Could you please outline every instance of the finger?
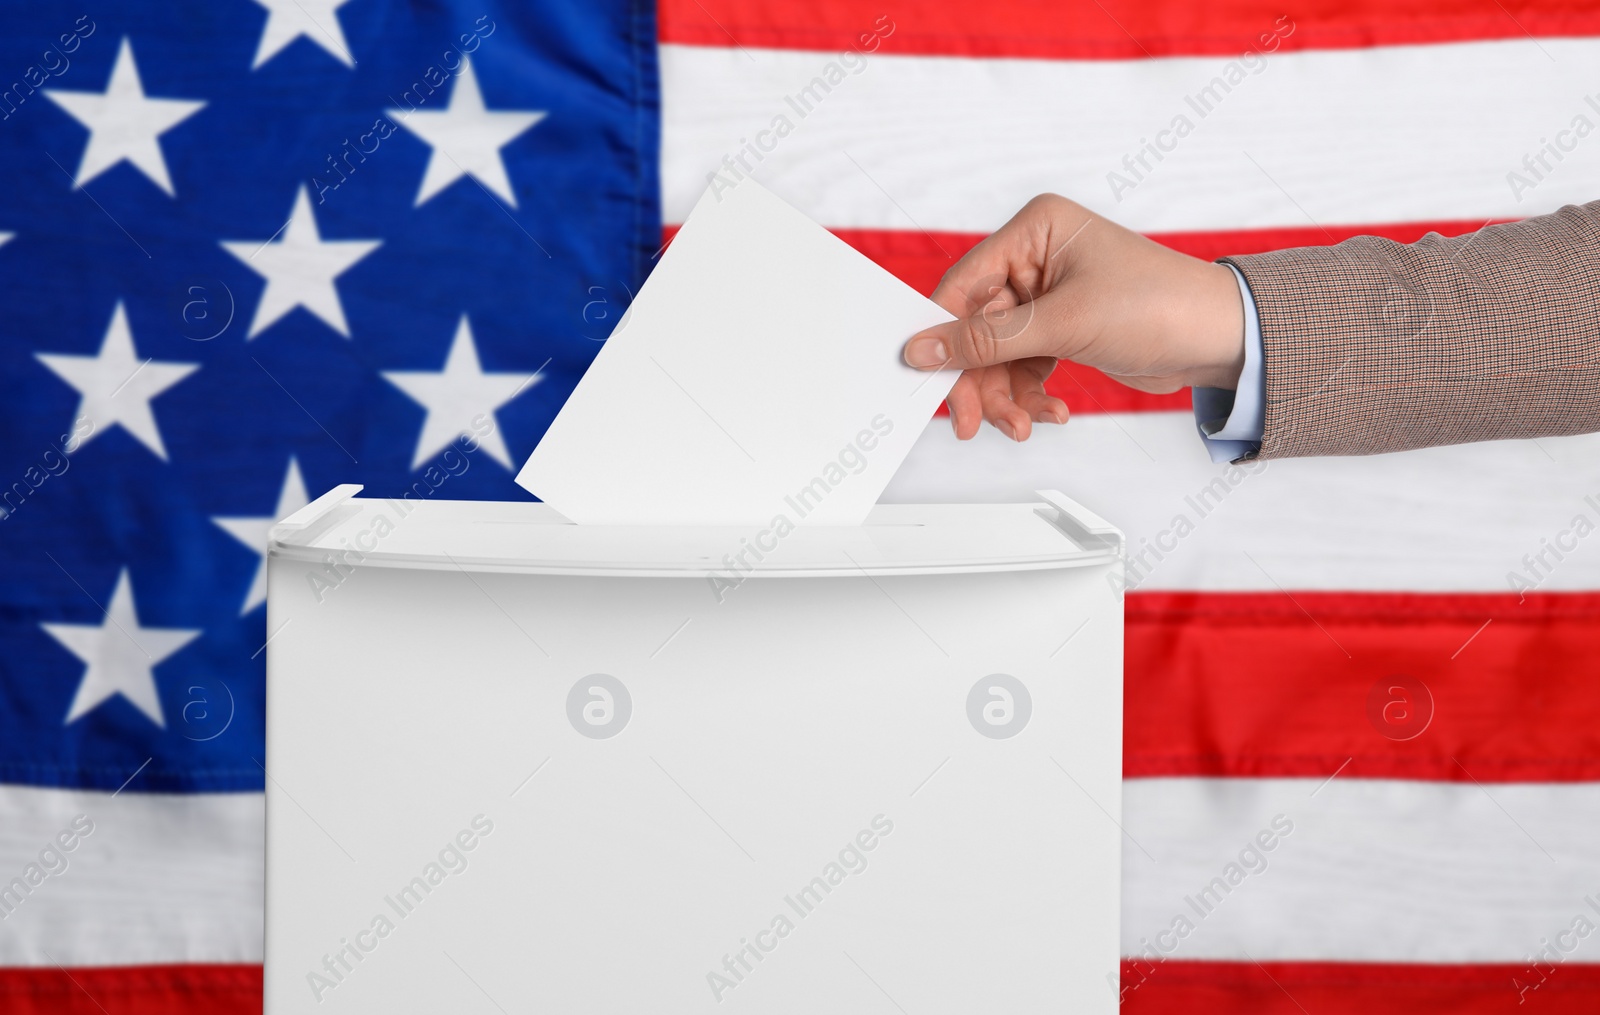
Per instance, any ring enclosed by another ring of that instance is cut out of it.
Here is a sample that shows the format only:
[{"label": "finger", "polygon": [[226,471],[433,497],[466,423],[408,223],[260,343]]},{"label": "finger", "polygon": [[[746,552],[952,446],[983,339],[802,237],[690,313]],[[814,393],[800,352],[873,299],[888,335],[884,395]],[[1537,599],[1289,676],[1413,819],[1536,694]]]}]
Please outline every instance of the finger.
[{"label": "finger", "polygon": [[1069,247],[1096,217],[1078,204],[1053,194],[1041,194],[1030,201],[997,231],[979,243],[948,272],[933,293],[934,301],[960,318],[972,316],[984,306],[997,301],[1012,305],[1033,299],[1049,290],[1073,259]]},{"label": "finger", "polygon": [[1062,347],[1071,344],[1072,297],[1064,291],[1056,291],[1034,300],[941,324],[918,333],[908,341],[903,351],[904,362],[919,369],[935,369],[948,366],[968,369],[1037,356],[1059,357],[1069,350]]},{"label": "finger", "polygon": [[1012,440],[1020,442],[1026,440],[1031,434],[1031,418],[1028,413],[1016,404],[1011,397],[1010,371],[1003,366],[986,368],[980,376],[979,385],[984,418]]},{"label": "finger", "polygon": [[1067,406],[1062,400],[1041,392],[1014,392],[1012,399],[1034,422],[1043,423],[1064,424],[1070,416]]},{"label": "finger", "polygon": [[983,313],[987,308],[1013,306],[1024,299],[1010,283],[1010,256],[1000,251],[983,251],[975,249],[945,275],[930,297],[932,301],[958,318]]},{"label": "finger", "polygon": [[1008,365],[1011,375],[1011,399],[1037,422],[1065,423],[1068,417],[1067,405],[1062,400],[1048,394],[1044,389],[1044,384],[1056,365],[1054,360],[1043,357],[1017,361]]},{"label": "finger", "polygon": [[956,437],[960,440],[969,440],[977,434],[982,418],[981,398],[978,386],[978,373],[966,371],[956,382],[946,400]]},{"label": "finger", "polygon": [[984,306],[997,302],[1007,306],[1015,303],[1017,298],[1009,283],[1013,267],[1030,256],[1026,234],[1012,220],[995,233],[981,241],[946,272],[931,296],[934,302],[958,317],[966,317],[980,312]]}]

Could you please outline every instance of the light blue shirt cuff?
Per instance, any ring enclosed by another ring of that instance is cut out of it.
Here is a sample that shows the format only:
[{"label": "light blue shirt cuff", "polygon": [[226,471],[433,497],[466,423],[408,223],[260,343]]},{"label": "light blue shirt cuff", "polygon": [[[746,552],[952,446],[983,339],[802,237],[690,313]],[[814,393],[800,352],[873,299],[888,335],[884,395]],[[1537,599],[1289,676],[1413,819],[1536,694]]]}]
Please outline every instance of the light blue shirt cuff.
[{"label": "light blue shirt cuff", "polygon": [[1259,449],[1264,429],[1264,365],[1263,345],[1256,305],[1246,281],[1239,271],[1228,264],[1239,286],[1245,317],[1244,364],[1236,391],[1199,387],[1192,388],[1192,403],[1197,427],[1213,462],[1230,462]]}]

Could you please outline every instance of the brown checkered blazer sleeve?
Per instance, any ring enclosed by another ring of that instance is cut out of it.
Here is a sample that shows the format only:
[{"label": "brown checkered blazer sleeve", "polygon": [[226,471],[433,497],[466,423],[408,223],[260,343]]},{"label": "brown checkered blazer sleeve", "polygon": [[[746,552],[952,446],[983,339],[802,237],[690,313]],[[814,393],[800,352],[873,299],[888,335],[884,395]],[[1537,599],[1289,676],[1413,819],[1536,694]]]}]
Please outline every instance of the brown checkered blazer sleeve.
[{"label": "brown checkered blazer sleeve", "polygon": [[1265,415],[1260,457],[1368,454],[1463,442],[1537,437],[1600,431],[1600,202],[1452,238],[1431,233],[1410,246],[1375,237],[1356,237],[1339,244],[1224,258],[1245,276],[1257,304],[1265,359]]}]

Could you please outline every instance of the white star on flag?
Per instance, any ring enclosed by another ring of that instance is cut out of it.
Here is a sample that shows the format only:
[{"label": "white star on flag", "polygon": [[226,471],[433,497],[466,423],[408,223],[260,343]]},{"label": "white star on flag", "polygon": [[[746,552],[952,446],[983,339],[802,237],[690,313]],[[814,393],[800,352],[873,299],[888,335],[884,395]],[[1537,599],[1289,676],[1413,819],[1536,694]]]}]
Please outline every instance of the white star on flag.
[{"label": "white star on flag", "polygon": [[109,606],[104,608],[105,622],[98,625],[41,622],[40,627],[87,666],[63,724],[69,724],[117,693],[122,694],[159,727],[165,728],[164,717],[152,669],[203,632],[196,630],[145,628],[139,624],[128,568],[121,569]]},{"label": "white star on flag", "polygon": [[305,485],[295,458],[291,458],[274,514],[269,517],[212,517],[213,522],[260,556],[256,572],[240,612],[241,617],[266,600],[268,536],[272,525],[310,503]]},{"label": "white star on flag", "polygon": [[138,357],[123,304],[118,301],[99,352],[95,355],[36,353],[36,358],[82,396],[75,418],[86,417],[94,426],[79,448],[118,423],[164,462],[168,456],[149,402],[199,368],[197,363],[156,362]]},{"label": "white star on flag", "polygon": [[334,280],[382,244],[379,240],[321,240],[306,186],[302,185],[297,194],[289,221],[279,231],[280,239],[264,241],[220,241],[223,247],[267,281],[246,339],[252,339],[299,305],[305,308],[348,340],[351,335]]},{"label": "white star on flag", "polygon": [[258,5],[267,9],[269,13],[251,69],[255,70],[299,37],[305,36],[347,66],[353,68],[355,63],[335,12],[350,0],[254,0]]},{"label": "white star on flag", "polygon": [[518,205],[499,150],[546,117],[546,111],[487,111],[470,59],[464,60],[446,110],[431,111],[390,109],[386,114],[426,142],[433,149],[415,203],[417,207],[462,176],[469,175],[514,207]]},{"label": "white star on flag", "polygon": [[[461,319],[442,372],[386,371],[381,375],[427,409],[427,414],[412,464],[414,470],[444,449],[460,435],[474,431],[473,419],[486,415],[492,418],[495,411],[513,399],[527,387],[538,382],[538,373],[526,376],[513,373],[483,373],[468,318],[464,315]],[[488,454],[508,469],[512,467],[511,456],[497,424],[479,441]]]},{"label": "white star on flag", "polygon": [[175,191],[157,138],[202,108],[205,101],[146,98],[128,37],[123,37],[106,90],[102,93],[47,89],[44,94],[91,131],[72,187],[78,189],[122,160],[128,160],[171,197]]},{"label": "white star on flag", "polygon": [[0,246],[4,246],[8,242],[15,236],[15,232],[0,231]]}]

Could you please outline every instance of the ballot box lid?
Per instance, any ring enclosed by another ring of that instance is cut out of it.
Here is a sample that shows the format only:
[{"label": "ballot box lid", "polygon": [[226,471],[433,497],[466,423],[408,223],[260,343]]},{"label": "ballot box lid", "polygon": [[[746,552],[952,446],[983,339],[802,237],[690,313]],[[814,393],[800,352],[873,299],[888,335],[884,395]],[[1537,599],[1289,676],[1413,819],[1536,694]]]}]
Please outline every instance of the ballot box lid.
[{"label": "ballot box lid", "polygon": [[639,526],[575,525],[542,503],[360,498],[361,486],[347,485],[333,489],[272,528],[270,554],[275,557],[325,562],[331,554],[340,566],[370,566],[545,574],[700,577],[736,570],[739,574],[797,576],[929,574],[1050,569],[1108,563],[1121,557],[1123,536],[1113,526],[1057,491],[1040,491],[1035,502],[1002,504],[879,504],[862,526],[794,526],[794,510],[777,513],[769,524],[742,526]]}]

